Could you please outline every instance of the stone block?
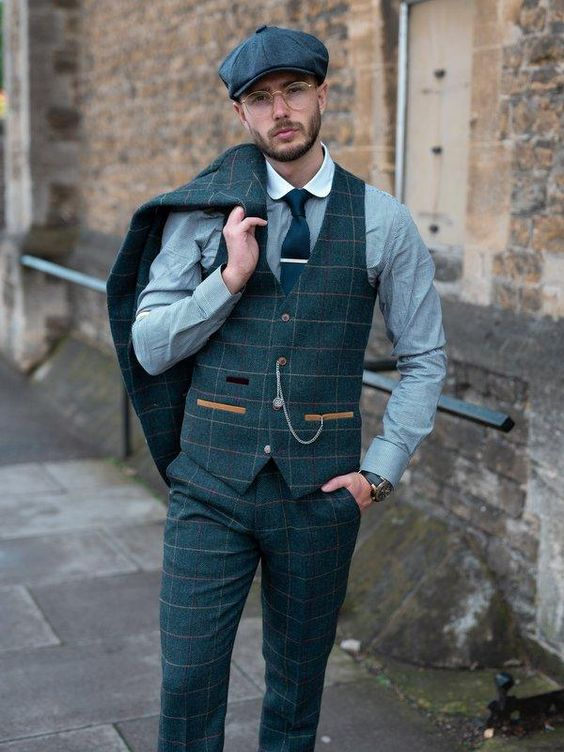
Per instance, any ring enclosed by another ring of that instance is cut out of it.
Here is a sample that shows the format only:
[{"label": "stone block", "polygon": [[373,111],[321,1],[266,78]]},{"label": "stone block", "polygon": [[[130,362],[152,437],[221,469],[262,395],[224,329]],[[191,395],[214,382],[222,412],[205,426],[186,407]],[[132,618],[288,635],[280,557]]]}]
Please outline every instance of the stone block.
[{"label": "stone block", "polygon": [[475,531],[494,536],[504,536],[506,516],[500,508],[487,503],[482,499],[477,498],[473,493],[471,488],[467,486],[462,490],[457,487],[445,487],[442,491],[440,500],[443,506],[457,518]]},{"label": "stone block", "polygon": [[564,51],[564,41],[561,36],[548,34],[546,35],[528,39],[525,44],[526,51],[529,65],[545,65],[548,63],[557,63],[561,61]]},{"label": "stone block", "polygon": [[534,515],[530,515],[525,513],[520,520],[507,519],[507,541],[509,546],[520,553],[523,558],[531,564],[536,574],[536,564],[538,560],[539,545],[540,522],[538,517]]},{"label": "stone block", "polygon": [[532,118],[528,130],[532,133],[544,138],[557,139],[559,132],[560,126],[561,104],[560,107],[560,112],[557,104],[558,100],[551,98],[549,94],[542,95],[538,94],[531,102]]},{"label": "stone block", "polygon": [[542,31],[545,25],[546,19],[546,8],[542,7],[524,7],[520,16],[520,28],[526,33],[532,33]]},{"label": "stone block", "polygon": [[510,241],[512,245],[520,246],[526,248],[529,244],[532,231],[532,220],[529,218],[516,215],[512,215],[510,221]]},{"label": "stone block", "polygon": [[495,305],[507,310],[511,310],[516,311],[520,310],[520,291],[513,283],[494,280],[492,286],[493,288],[492,301]]},{"label": "stone block", "polygon": [[507,376],[497,373],[487,372],[487,394],[500,401],[514,408],[527,400],[528,394],[528,386],[527,382],[520,378]]},{"label": "stone block", "polygon": [[435,264],[435,280],[438,282],[454,282],[460,279],[462,275],[462,253],[455,248],[450,247],[447,249],[442,250],[436,249],[430,249],[433,260]]},{"label": "stone block", "polygon": [[[463,262],[462,299],[483,306],[491,304],[492,286],[492,276],[491,272],[492,260],[492,254],[487,250],[478,245],[473,245],[469,243],[465,246]],[[476,222],[476,232],[480,234],[480,230]]]},{"label": "stone block", "polygon": [[502,85],[502,50],[498,47],[480,47],[474,51],[472,61],[472,72],[471,111],[473,115],[471,138],[473,142],[483,142],[491,139],[491,135],[498,127],[500,92],[508,93]]},{"label": "stone block", "polygon": [[515,446],[505,441],[503,437],[490,433],[487,437],[484,443],[483,459],[485,463],[486,467],[497,474],[513,479],[520,484],[524,484],[528,476],[528,467],[529,461],[525,452],[521,451]]},{"label": "stone block", "polygon": [[544,292],[540,286],[525,286],[521,291],[521,310],[525,313],[531,313],[536,314],[542,311]]},{"label": "stone block", "polygon": [[[469,164],[469,178],[467,240],[469,245],[479,248],[483,253],[485,248],[491,251],[502,251],[508,241],[509,211],[511,160],[511,152],[503,145],[486,146],[482,145],[472,145],[470,149]],[[465,271],[466,267],[466,250],[465,257]]]},{"label": "stone block", "polygon": [[559,68],[553,65],[545,66],[533,71],[530,78],[531,83],[530,88],[532,92],[539,92],[560,93],[564,84],[564,74],[561,73]]},{"label": "stone block", "polygon": [[544,265],[542,278],[543,312],[555,318],[559,318],[564,317],[564,254],[545,253],[544,256]]},{"label": "stone block", "polygon": [[546,251],[553,254],[564,252],[564,216],[555,214],[550,216],[538,216],[533,219],[533,235],[532,244],[535,251]]},{"label": "stone block", "polygon": [[546,181],[539,180],[536,175],[529,173],[519,173],[514,176],[511,196],[512,202],[512,210],[515,214],[528,215],[541,211],[545,207],[546,201]]}]

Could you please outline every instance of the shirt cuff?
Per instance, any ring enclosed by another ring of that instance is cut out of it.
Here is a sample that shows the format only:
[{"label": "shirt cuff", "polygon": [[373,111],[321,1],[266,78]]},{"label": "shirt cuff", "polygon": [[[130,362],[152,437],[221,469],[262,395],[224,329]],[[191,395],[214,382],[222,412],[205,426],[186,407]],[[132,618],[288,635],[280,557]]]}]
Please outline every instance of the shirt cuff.
[{"label": "shirt cuff", "polygon": [[231,293],[224,280],[221,273],[227,264],[224,263],[218,267],[201,282],[194,291],[193,296],[197,299],[198,304],[208,317],[210,316],[227,303],[234,303],[240,299],[242,295],[246,285],[238,293]]},{"label": "shirt cuff", "polygon": [[410,456],[402,449],[398,445],[379,437],[373,440],[366,453],[359,469],[375,473],[388,480],[396,488],[410,460]]}]

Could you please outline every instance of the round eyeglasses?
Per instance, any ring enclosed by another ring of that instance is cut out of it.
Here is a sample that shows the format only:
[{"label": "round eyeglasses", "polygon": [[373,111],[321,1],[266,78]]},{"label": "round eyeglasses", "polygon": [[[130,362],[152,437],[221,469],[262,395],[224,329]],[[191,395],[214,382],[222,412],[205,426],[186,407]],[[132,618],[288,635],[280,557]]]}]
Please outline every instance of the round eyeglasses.
[{"label": "round eyeglasses", "polygon": [[271,92],[264,90],[258,90],[253,92],[246,97],[240,100],[253,114],[260,115],[270,113],[274,100],[275,94],[280,94],[288,107],[294,110],[301,110],[306,108],[310,100],[310,91],[315,85],[302,81],[297,81],[288,84],[282,89]]}]

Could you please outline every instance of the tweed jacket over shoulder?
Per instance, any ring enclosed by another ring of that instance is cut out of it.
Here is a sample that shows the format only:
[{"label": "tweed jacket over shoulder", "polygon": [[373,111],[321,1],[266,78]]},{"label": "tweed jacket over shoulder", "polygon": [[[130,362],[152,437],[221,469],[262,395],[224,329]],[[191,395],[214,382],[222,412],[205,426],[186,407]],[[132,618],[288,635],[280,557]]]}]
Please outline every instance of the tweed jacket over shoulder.
[{"label": "tweed jacket over shoulder", "polygon": [[191,383],[193,364],[192,358],[186,358],[161,374],[149,375],[137,361],[131,339],[131,330],[135,317],[138,297],[149,281],[150,266],[161,248],[163,228],[170,212],[209,208],[227,214],[237,205],[242,205],[246,215],[267,218],[266,199],[266,172],[265,159],[254,144],[243,144],[228,149],[191,181],[171,191],[158,195],[138,207],[132,217],[128,231],[119,250],[107,282],[107,305],[111,332],[125,387],[141,423],[150,452],[163,479],[170,486],[165,470],[180,451],[180,438],[186,395]]}]

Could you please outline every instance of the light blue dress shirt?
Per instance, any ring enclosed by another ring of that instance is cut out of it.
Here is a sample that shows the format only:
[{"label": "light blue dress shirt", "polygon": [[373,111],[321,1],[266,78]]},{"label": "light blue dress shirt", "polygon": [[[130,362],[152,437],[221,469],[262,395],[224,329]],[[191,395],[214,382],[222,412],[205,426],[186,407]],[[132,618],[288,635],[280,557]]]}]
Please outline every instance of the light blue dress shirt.
[{"label": "light blue dress shirt", "polygon": [[[400,378],[389,399],[384,413],[382,434],[374,438],[361,463],[360,468],[380,475],[396,486],[416,449],[432,429],[438,400],[446,377],[445,338],[439,297],[433,283],[435,265],[407,207],[388,193],[368,184],[365,192],[367,276],[371,285],[378,288],[378,301],[397,363]],[[170,213],[164,228],[161,249],[151,265],[148,284],[139,296],[136,319],[132,328],[132,340],[137,359],[149,374],[158,374],[199,350],[226,320],[246,288],[232,295],[222,278],[222,265],[202,280],[201,268],[208,269],[213,264],[220,242],[223,224],[223,213],[195,210]],[[280,279],[280,249],[291,222],[289,206],[280,198],[293,187],[267,163],[267,205],[268,227],[266,256],[273,273]],[[304,187],[313,195],[306,203],[306,217],[310,229],[311,249],[317,241],[333,179],[335,165],[324,144],[324,159],[319,171]]]}]

